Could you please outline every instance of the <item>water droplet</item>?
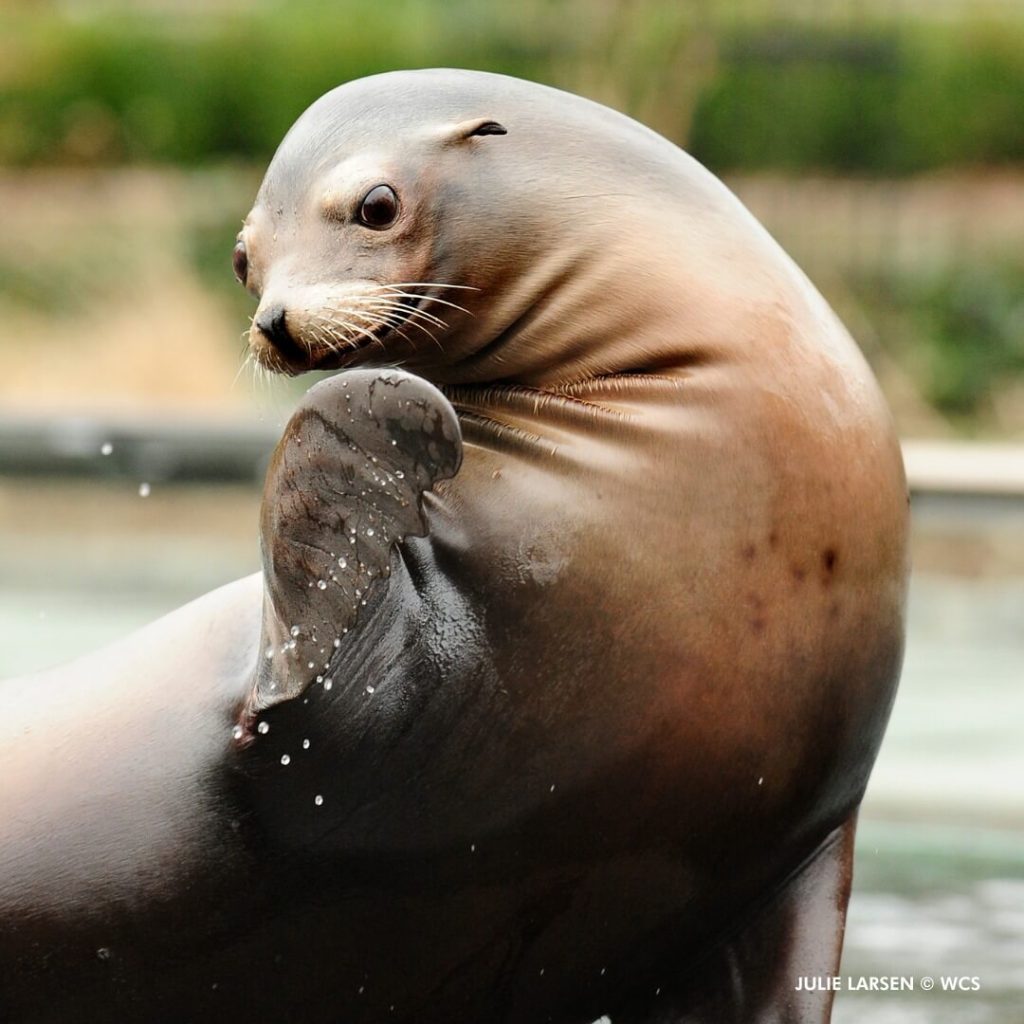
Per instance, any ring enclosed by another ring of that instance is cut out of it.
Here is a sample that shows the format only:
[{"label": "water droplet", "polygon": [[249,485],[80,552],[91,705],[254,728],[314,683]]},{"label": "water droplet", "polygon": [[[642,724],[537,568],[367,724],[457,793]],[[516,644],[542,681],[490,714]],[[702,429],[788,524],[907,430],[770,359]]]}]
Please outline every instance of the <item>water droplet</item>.
[{"label": "water droplet", "polygon": [[283,754],[280,759],[281,766],[286,766],[290,764],[290,756],[287,754]]},{"label": "water droplet", "polygon": [[367,694],[373,694],[375,691],[375,687],[372,685],[368,685],[367,684],[366,689]]},{"label": "water droplet", "polygon": [[151,488],[149,483],[145,482],[139,484],[138,493],[140,497],[145,498],[149,496],[151,492]]},{"label": "water droplet", "polygon": [[323,675],[317,675],[315,681],[318,683],[322,683],[324,678]]},{"label": "water droplet", "polygon": [[111,952],[109,948],[103,947],[97,948],[97,957],[102,960],[108,960],[111,956]]},{"label": "water droplet", "polygon": [[339,638],[334,638],[333,645],[335,649],[336,649],[340,648],[341,642],[340,636]]},{"label": "water droplet", "polygon": [[374,532],[373,528],[367,528],[366,533],[367,537],[371,537],[374,536]]},{"label": "water droplet", "polygon": [[553,793],[554,792],[556,788],[556,784],[551,784],[549,792]]},{"label": "water droplet", "polygon": [[471,853],[475,853],[476,849],[476,847],[475,843],[470,845],[470,851]]},{"label": "water droplet", "polygon": [[323,683],[323,690],[327,691],[331,690],[334,681],[330,678],[326,678]]},{"label": "water droplet", "polygon": [[235,724],[232,729],[232,735],[235,740],[239,740],[243,737],[244,733],[243,727],[239,724]]},{"label": "water droplet", "polygon": [[758,782],[758,786],[762,786],[764,779],[763,775],[762,777],[759,777]]},{"label": "water droplet", "polygon": [[319,807],[323,805],[323,795],[317,794],[314,798],[314,804]]},{"label": "water droplet", "polygon": [[339,557],[337,561],[340,568],[344,569],[347,568],[347,560],[343,557]]},{"label": "water droplet", "polygon": [[317,588],[322,591],[327,589],[327,584],[325,580],[321,579],[317,581]]},{"label": "water droplet", "polygon": [[100,451],[103,456],[109,456],[113,452],[113,446],[110,442],[106,442],[101,445]]},{"label": "water droplet", "polygon": [[265,658],[269,660],[273,657],[274,653],[274,649],[272,645],[266,648],[264,654]]},{"label": "water droplet", "polygon": [[398,479],[404,479],[404,472],[400,470],[396,470],[394,475]]},{"label": "water droplet", "polygon": [[259,733],[264,735],[268,733],[270,728],[268,722],[262,721],[257,725],[257,730]]},{"label": "water droplet", "polygon": [[307,667],[310,669],[314,669],[315,668],[315,664],[312,660],[307,663]]},{"label": "water droplet", "polygon": [[300,627],[297,625],[293,625],[290,629],[290,635],[293,637],[297,637],[300,635],[301,631]]},{"label": "water droplet", "polygon": [[304,750],[308,750],[310,746],[310,740],[307,738],[302,740],[302,747]]}]

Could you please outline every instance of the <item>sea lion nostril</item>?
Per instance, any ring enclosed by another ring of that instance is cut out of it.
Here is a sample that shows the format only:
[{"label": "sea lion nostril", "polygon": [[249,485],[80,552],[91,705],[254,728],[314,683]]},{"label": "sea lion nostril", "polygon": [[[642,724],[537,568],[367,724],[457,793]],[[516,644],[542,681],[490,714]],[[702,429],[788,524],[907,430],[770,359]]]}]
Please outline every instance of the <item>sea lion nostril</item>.
[{"label": "sea lion nostril", "polygon": [[294,341],[289,333],[286,321],[286,309],[279,305],[270,307],[258,315],[255,320],[255,326],[262,333],[278,348],[289,348],[294,346]]}]

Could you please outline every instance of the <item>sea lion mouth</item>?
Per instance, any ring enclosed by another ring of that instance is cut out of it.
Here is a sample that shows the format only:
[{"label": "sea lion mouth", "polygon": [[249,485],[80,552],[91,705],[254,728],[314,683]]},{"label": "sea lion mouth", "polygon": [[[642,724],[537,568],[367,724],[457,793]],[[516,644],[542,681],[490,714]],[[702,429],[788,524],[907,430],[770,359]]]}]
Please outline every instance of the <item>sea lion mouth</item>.
[{"label": "sea lion mouth", "polygon": [[268,336],[264,331],[255,347],[255,357],[258,363],[273,372],[294,376],[311,371],[343,368],[359,364],[372,349],[378,348],[382,362],[388,357],[387,341],[394,337],[409,337],[404,329],[419,308],[419,301],[402,297],[395,302],[403,308],[390,309],[383,317],[353,309],[347,312],[347,318],[340,326],[335,316],[315,314],[303,317],[296,331],[281,331]]},{"label": "sea lion mouth", "polygon": [[314,332],[307,349],[307,364],[303,370],[321,370],[351,367],[365,361],[366,356],[379,352],[379,362],[387,361],[390,353],[386,343],[395,338],[410,341],[405,329],[420,308],[419,299],[403,297],[395,300],[400,308],[395,308],[386,313],[383,320],[379,322],[374,318],[350,314],[354,322],[348,330],[325,334],[322,329]]},{"label": "sea lion mouth", "polygon": [[378,285],[364,291],[349,293],[339,300],[314,309],[286,314],[288,330],[266,331],[258,322],[252,335],[252,355],[258,364],[273,372],[294,376],[308,371],[349,368],[366,363],[397,364],[405,356],[414,354],[423,342],[442,351],[441,337],[449,328],[448,322],[427,308],[432,302],[472,316],[464,307],[426,291],[405,291],[409,289],[462,288],[466,286],[431,283],[403,283],[390,285]]}]

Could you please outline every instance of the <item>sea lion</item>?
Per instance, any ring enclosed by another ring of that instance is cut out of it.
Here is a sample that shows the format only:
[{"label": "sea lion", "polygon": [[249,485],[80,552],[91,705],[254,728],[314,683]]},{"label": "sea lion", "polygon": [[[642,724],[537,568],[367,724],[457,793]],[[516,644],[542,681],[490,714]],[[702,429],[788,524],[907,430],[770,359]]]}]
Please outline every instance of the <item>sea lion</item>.
[{"label": "sea lion", "polygon": [[5,687],[2,820],[17,824],[0,846],[0,1008],[15,1020],[130,1019],[589,1023],[828,1021],[830,993],[795,991],[800,976],[835,973],[840,953],[856,814],[888,717],[902,658],[908,500],[889,413],[857,348],[812,286],[723,185],[675,146],[620,114],[543,86],[467,71],[416,71],[360,79],[328,93],[300,117],[277,151],[234,251],[235,274],[259,299],[250,340],[256,359],[280,372],[344,368],[311,390],[290,422],[267,475],[261,523],[265,575],[218,592],[52,680]]}]

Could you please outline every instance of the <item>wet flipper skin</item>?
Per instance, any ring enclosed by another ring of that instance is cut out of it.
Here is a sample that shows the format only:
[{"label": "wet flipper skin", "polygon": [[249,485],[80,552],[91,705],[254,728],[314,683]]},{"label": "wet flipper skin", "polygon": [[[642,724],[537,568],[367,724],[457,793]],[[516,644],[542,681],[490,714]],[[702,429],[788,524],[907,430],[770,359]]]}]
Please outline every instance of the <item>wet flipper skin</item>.
[{"label": "wet flipper skin", "polygon": [[364,370],[340,374],[311,387],[292,417],[276,449],[266,478],[261,515],[261,537],[265,582],[261,655],[252,697],[242,723],[248,731],[259,711],[300,694],[310,683],[327,677],[346,636],[386,588],[393,548],[406,537],[426,534],[422,497],[438,481],[455,475],[463,453],[457,416],[448,401],[432,384],[402,371]]}]

